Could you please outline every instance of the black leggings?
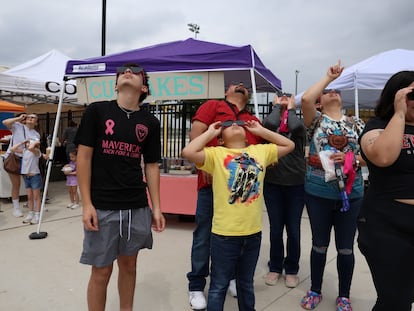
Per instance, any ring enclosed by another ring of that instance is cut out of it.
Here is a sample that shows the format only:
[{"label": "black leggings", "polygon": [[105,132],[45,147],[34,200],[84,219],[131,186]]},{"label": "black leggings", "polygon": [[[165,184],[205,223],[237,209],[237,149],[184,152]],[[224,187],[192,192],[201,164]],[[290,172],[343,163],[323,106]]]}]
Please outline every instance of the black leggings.
[{"label": "black leggings", "polygon": [[388,311],[392,310],[405,311],[411,311],[411,306],[414,296],[414,206],[393,201],[379,200],[372,200],[366,199],[363,206],[358,226],[359,233],[358,240],[358,244],[359,248],[366,259],[369,266],[377,293],[377,301],[372,311]]}]

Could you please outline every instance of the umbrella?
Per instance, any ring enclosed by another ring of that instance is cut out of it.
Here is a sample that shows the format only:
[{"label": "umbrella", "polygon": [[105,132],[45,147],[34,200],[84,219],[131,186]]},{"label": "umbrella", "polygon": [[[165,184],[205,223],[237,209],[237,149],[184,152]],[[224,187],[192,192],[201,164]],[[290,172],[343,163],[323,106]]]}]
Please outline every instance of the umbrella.
[{"label": "umbrella", "polygon": [[0,100],[0,112],[23,112],[25,111],[25,107],[15,104],[7,102],[7,101]]}]

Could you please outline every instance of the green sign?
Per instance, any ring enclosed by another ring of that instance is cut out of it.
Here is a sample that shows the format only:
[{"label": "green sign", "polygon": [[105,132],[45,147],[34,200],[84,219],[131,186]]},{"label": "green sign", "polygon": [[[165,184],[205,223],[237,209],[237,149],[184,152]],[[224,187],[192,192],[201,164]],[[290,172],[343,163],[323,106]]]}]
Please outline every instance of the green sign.
[{"label": "green sign", "polygon": [[[180,72],[176,73],[149,73],[150,94],[146,101],[167,100],[202,99],[213,98],[220,98],[224,96],[224,77],[223,72]],[[99,101],[110,100],[115,99],[117,95],[115,89],[115,76],[104,76],[100,77],[95,77],[81,78],[77,79],[78,94],[78,103],[88,103]]]}]

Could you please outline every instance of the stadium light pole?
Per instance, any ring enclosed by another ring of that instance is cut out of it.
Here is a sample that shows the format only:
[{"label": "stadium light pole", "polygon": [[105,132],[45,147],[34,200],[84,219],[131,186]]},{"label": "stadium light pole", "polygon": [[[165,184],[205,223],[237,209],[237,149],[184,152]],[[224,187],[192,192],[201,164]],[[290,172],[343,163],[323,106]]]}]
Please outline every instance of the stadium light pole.
[{"label": "stadium light pole", "polygon": [[106,0],[102,0],[102,20],[101,45],[101,56],[104,56],[106,52],[106,13]]},{"label": "stadium light pole", "polygon": [[188,26],[190,31],[193,32],[194,32],[195,36],[196,39],[197,37],[197,35],[200,31],[200,26],[194,23],[190,23],[186,25]]},{"label": "stadium light pole", "polygon": [[299,70],[295,70],[295,95],[297,95],[298,80],[298,76],[300,72]]}]

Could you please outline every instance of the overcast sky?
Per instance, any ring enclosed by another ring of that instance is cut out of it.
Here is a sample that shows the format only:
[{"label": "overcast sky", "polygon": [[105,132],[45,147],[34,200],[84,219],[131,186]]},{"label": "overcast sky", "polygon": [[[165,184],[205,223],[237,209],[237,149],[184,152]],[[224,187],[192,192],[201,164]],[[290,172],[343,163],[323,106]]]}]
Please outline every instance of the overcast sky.
[{"label": "overcast sky", "polygon": [[[195,35],[189,31],[187,23],[195,23],[201,27],[196,39],[237,46],[250,44],[263,62],[282,82],[283,90],[294,93],[296,82],[295,70],[299,70],[297,87],[299,93],[324,76],[328,67],[340,58],[345,68],[378,53],[397,48],[414,50],[414,4],[412,0],[255,0],[248,1],[218,0],[197,1],[173,0],[107,0],[106,55],[170,41],[183,40]],[[3,0],[0,10],[0,65],[13,67],[54,49],[58,50],[74,59],[101,56],[102,0],[73,0],[69,1],[55,0]]]}]

